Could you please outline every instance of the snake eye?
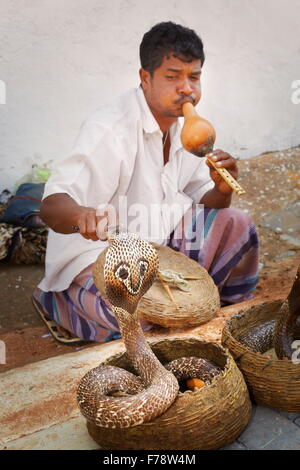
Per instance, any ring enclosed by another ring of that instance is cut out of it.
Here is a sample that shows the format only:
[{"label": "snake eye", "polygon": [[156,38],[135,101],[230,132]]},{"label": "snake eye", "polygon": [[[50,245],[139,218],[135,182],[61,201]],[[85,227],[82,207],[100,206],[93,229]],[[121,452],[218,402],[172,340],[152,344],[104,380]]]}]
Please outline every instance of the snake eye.
[{"label": "snake eye", "polygon": [[141,261],[140,264],[140,275],[143,276],[144,276],[146,272],[148,267],[148,263],[145,261]]},{"label": "snake eye", "polygon": [[125,268],[122,268],[119,272],[119,277],[124,280],[127,278],[129,273],[128,272]]},{"label": "snake eye", "polygon": [[125,280],[127,279],[129,275],[129,271],[128,267],[123,265],[118,268],[116,272],[116,277],[117,277],[121,280]]}]

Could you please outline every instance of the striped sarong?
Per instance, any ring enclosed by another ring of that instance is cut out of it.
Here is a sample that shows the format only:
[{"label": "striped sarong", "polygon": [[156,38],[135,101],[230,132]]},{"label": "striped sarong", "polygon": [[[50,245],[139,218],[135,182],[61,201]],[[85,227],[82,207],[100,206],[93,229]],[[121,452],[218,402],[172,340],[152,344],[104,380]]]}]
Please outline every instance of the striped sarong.
[{"label": "striped sarong", "polygon": [[[197,262],[206,269],[213,279],[219,290],[222,305],[237,303],[251,298],[258,282],[259,245],[256,229],[249,215],[242,211],[234,208],[216,209],[199,209],[195,206],[187,214],[171,235],[167,244],[172,248],[183,253]],[[120,337],[118,324],[112,311],[95,286],[92,276],[92,264],[77,275],[67,290],[60,292],[44,292],[37,288],[34,293],[34,297],[40,304],[47,316],[75,335],[85,340],[101,342],[109,341]],[[144,330],[150,329],[152,324],[142,319],[141,323]]]}]

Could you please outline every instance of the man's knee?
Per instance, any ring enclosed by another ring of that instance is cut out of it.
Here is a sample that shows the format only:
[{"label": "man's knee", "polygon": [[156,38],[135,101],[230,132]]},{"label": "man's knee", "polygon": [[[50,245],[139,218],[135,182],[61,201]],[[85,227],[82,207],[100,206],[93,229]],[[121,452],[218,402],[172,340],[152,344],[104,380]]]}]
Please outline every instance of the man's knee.
[{"label": "man's knee", "polygon": [[232,223],[235,225],[243,226],[246,227],[254,224],[252,217],[246,212],[240,209],[234,208],[223,208],[225,209],[220,209],[220,211],[226,222],[227,221]]}]

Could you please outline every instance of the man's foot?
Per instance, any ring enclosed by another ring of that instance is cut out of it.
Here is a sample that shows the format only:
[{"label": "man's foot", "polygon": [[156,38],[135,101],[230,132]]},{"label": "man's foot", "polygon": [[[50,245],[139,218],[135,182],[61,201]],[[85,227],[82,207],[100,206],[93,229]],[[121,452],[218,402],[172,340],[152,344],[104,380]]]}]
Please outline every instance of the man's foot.
[{"label": "man's foot", "polygon": [[77,345],[84,344],[90,341],[85,341],[80,338],[75,336],[63,327],[52,320],[48,319],[46,315],[38,301],[32,296],[32,301],[35,308],[37,312],[41,318],[44,322],[48,329],[55,339],[61,343],[69,345]]},{"label": "man's foot", "polygon": [[59,333],[67,339],[75,338],[76,336],[60,325],[58,324],[56,324],[56,326],[58,333]]}]

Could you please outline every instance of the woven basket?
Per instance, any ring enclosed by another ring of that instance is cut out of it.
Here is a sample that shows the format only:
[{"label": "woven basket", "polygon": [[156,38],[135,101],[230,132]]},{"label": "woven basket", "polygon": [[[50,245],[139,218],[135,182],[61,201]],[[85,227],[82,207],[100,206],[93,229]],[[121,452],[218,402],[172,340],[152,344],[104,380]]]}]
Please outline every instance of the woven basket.
[{"label": "woven basket", "polygon": [[[185,276],[201,277],[201,279],[188,281],[191,288],[191,292],[186,292],[169,285],[176,304],[176,306],[168,296],[160,281],[156,280],[152,286],[142,298],[139,305],[138,310],[141,316],[149,321],[165,327],[185,328],[191,326],[196,326],[209,321],[213,318],[220,307],[220,300],[218,290],[212,279],[203,267],[183,254],[168,247],[158,245],[153,243],[158,253],[159,259],[159,270],[171,269]],[[101,294],[105,296],[105,287],[103,273],[106,249],[99,256],[94,266],[93,274]]]},{"label": "woven basket", "polygon": [[[98,427],[88,422],[87,427],[89,433],[102,449],[120,450],[127,449],[162,449],[166,450],[215,449],[225,446],[236,439],[248,424],[251,414],[251,404],[247,388],[242,376],[230,354],[218,344],[204,342],[194,338],[181,339],[167,339],[150,343],[152,349],[162,363],[165,363],[179,357],[188,356],[204,357],[213,361],[224,370],[213,379],[212,383],[195,392],[189,391],[179,393],[178,397],[168,410],[162,415],[150,422],[125,429],[110,429]],[[103,363],[121,367],[133,372],[127,353],[114,355]]]},{"label": "woven basket", "polygon": [[229,349],[243,374],[250,391],[256,402],[271,407],[289,411],[300,411],[300,364],[293,364],[291,360],[280,360],[252,351],[248,348],[239,342],[239,338],[243,336],[252,328],[258,326],[267,321],[274,319],[278,316],[282,301],[278,301],[266,302],[241,311],[230,319],[225,325],[222,334],[222,344]]}]

